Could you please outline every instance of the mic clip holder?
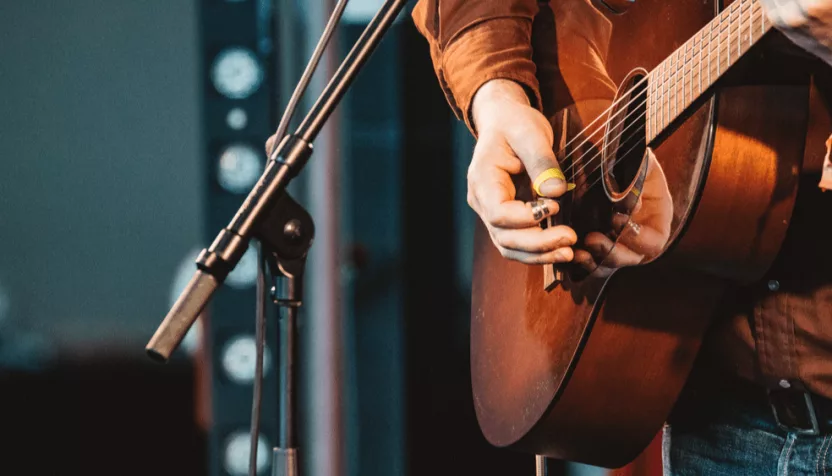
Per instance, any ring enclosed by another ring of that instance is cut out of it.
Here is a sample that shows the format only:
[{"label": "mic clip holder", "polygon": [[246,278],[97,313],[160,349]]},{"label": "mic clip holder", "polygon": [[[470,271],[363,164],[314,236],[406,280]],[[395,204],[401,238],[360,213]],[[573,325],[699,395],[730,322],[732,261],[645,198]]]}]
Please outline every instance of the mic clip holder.
[{"label": "mic clip holder", "polygon": [[[196,260],[197,268],[223,281],[248,248],[248,237],[256,238],[267,247],[279,251],[281,256],[291,260],[306,254],[309,248],[309,243],[304,243],[302,233],[314,233],[311,217],[298,203],[286,195],[285,189],[289,182],[302,170],[312,154],[312,145],[302,138],[293,135],[286,137],[274,151],[261,178],[257,183],[227,227],[222,229],[210,247],[202,251]],[[290,216],[297,221],[298,230],[287,233],[281,228],[287,223],[286,218]],[[293,210],[284,210],[284,203]]]}]

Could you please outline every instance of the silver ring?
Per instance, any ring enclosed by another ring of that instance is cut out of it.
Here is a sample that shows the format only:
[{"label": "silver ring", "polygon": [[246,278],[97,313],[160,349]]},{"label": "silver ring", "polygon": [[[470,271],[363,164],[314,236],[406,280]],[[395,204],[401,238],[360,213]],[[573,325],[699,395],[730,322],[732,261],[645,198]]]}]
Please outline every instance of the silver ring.
[{"label": "silver ring", "polygon": [[641,226],[631,220],[630,219],[627,223],[627,224],[633,231],[637,236],[639,234],[641,230]]},{"label": "silver ring", "polygon": [[538,221],[548,215],[549,211],[547,206],[543,200],[538,200],[532,204],[532,211],[534,220]]}]

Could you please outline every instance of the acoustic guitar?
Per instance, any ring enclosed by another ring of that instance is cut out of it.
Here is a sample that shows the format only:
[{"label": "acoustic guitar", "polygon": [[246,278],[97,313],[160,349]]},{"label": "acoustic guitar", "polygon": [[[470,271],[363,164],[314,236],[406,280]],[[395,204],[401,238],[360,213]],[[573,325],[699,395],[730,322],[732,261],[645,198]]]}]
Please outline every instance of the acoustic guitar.
[{"label": "acoustic guitar", "polygon": [[[761,279],[778,251],[790,222],[801,167],[808,112],[809,75],[770,59],[770,49],[752,47],[777,38],[760,4],[753,0],[736,0],[725,6],[714,0],[657,0],[615,1],[594,5],[587,1],[573,0],[544,4],[535,22],[535,51],[546,113],[555,128],[557,157],[567,177],[578,186],[562,198],[557,220],[571,225],[579,235],[575,261],[565,266],[530,266],[502,258],[479,221],[475,234],[471,332],[472,381],[477,417],[483,434],[492,445],[598,466],[621,467],[635,458],[660,431],[688,375],[716,306],[729,283]],[[600,49],[570,48],[589,33],[605,39]],[[534,200],[527,178],[516,181],[519,199]],[[590,68],[602,72],[597,79],[572,73]],[[595,15],[596,23],[580,26],[585,15]]]}]

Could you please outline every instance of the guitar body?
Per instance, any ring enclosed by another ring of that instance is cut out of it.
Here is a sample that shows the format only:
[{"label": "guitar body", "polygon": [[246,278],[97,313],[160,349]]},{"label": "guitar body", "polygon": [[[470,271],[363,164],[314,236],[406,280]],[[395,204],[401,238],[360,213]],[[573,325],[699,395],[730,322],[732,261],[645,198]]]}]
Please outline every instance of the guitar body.
[{"label": "guitar body", "polygon": [[[807,123],[808,85],[801,78],[784,81],[744,86],[719,85],[660,139],[647,144],[654,153],[630,161],[630,178],[617,186],[608,183],[627,175],[627,169],[613,178],[595,177],[604,171],[567,176],[579,185],[562,213],[588,250],[593,233],[607,236],[626,257],[636,255],[639,262],[617,263],[609,247],[601,250],[595,266],[581,272],[574,266],[564,269],[562,280],[552,285],[552,270],[505,260],[495,248],[485,228],[478,221],[475,236],[471,331],[472,380],[477,417],[483,434],[492,445],[605,467],[620,467],[637,457],[662,427],[688,375],[727,284],[759,279],[775,257],[788,227],[797,189]],[[713,18],[720,7],[711,0],[637,0],[620,14],[581,0],[554,1],[535,19],[534,43],[544,109],[556,132],[556,146],[570,143],[575,123],[582,128],[609,105],[617,89],[637,68],[651,70]],[[592,78],[586,65],[602,64],[608,77]],[[519,183],[518,198],[533,199],[527,183]],[[603,38],[599,44],[587,46],[582,34]],[[570,160],[561,163],[564,170],[578,170]],[[641,194],[643,204],[628,199]],[[600,179],[605,186],[591,186]],[[595,61],[586,51],[597,53]]]}]

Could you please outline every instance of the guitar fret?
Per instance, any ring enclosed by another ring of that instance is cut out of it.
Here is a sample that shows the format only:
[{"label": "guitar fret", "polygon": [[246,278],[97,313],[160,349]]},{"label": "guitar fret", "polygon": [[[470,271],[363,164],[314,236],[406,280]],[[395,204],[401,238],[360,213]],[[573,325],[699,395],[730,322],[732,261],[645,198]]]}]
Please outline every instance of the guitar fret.
[{"label": "guitar fret", "polygon": [[740,54],[742,43],[741,39],[742,19],[742,12],[740,11],[737,22],[737,38],[738,42],[735,57],[735,61],[739,59],[741,52]]},{"label": "guitar fret", "polygon": [[646,122],[647,126],[647,135],[648,141],[652,135],[653,127],[653,119],[652,108],[653,104],[652,85],[652,79],[650,73],[647,76],[648,85],[647,83],[647,108],[646,106],[647,120]]},{"label": "guitar fret", "polygon": [[680,88],[682,96],[684,96],[684,88],[683,90],[684,82],[684,59],[682,55],[682,50],[680,49],[676,52],[677,60],[676,58],[678,76],[677,74],[675,89],[676,94],[675,99],[676,111],[676,115],[678,115],[680,110],[679,106],[679,102]]},{"label": "guitar fret", "polygon": [[713,27],[713,23],[710,23],[710,32],[708,36],[708,83],[712,84],[711,73],[711,66],[712,58],[711,53],[712,41]]},{"label": "guitar fret", "polygon": [[660,91],[661,78],[660,69],[661,63],[655,70],[656,75],[655,79],[656,83],[655,92],[654,109],[656,113],[655,125],[654,130],[656,132],[662,128],[661,123],[661,110],[660,110],[662,102]]},{"label": "guitar fret", "polygon": [[766,30],[765,25],[766,15],[764,12],[761,16],[761,32],[760,30],[761,36],[765,33]]},{"label": "guitar fret", "polygon": [[664,71],[664,63],[661,63],[659,67],[660,77],[658,85],[658,94],[657,99],[659,103],[658,107],[659,111],[658,119],[659,123],[659,128],[663,129],[665,127],[663,118],[664,112],[664,96],[663,91]]},{"label": "guitar fret", "polygon": [[[732,12],[729,11],[727,26],[726,51],[727,56],[726,61],[726,71],[731,62],[731,34],[732,16]],[[720,36],[722,36],[722,30],[720,30]]]},{"label": "guitar fret", "polygon": [[[746,15],[748,22],[749,36],[747,40],[744,48],[741,54],[744,54],[750,46],[752,28],[753,24],[753,4],[746,4],[743,6],[748,6]],[[740,21],[740,31],[739,35],[743,37],[743,28],[744,22]]]},{"label": "guitar fret", "polygon": [[739,10],[737,16],[737,38],[738,42],[737,49],[736,59],[739,59],[741,52],[740,54],[742,43],[741,33],[742,31],[742,16],[744,7],[748,4],[745,2],[740,2]]},{"label": "guitar fret", "polygon": [[720,54],[721,48],[720,49],[721,41],[721,21],[717,23],[715,29],[715,35],[716,43],[712,43],[711,49],[716,52],[714,60],[716,67],[716,75],[719,76],[719,70],[720,58],[721,58]]},{"label": "guitar fret", "polygon": [[664,97],[663,93],[662,88],[664,77],[663,69],[664,63],[660,63],[657,69],[658,73],[657,84],[657,112],[658,116],[657,121],[659,125],[658,129],[664,128],[663,122],[664,106]]},{"label": "guitar fret", "polygon": [[[693,44],[692,42],[693,51],[692,55],[691,64],[692,75],[697,73],[693,69],[695,62],[697,52],[696,43],[697,38],[696,34],[693,38]],[[698,83],[699,85],[700,90],[701,88],[701,75],[700,75]],[[691,90],[692,88],[692,82],[691,84]]]},{"label": "guitar fret", "polygon": [[654,133],[657,133],[661,126],[660,106],[662,102],[660,92],[660,69],[658,66],[655,70],[655,77],[656,85],[654,90],[655,94],[654,105],[655,116],[654,125]]},{"label": "guitar fret", "polygon": [[[690,87],[691,82],[687,81],[689,74],[688,62],[689,60],[688,56],[689,52],[689,45],[687,45],[685,49],[684,77],[683,86],[683,111],[687,103],[687,99],[691,96]],[[685,83],[688,87],[688,92],[685,92]]]},{"label": "guitar fret", "polygon": [[688,78],[688,92],[687,99],[685,99],[685,104],[693,98],[693,52],[690,48],[694,45],[688,45],[688,49],[689,57],[685,61],[685,73]]},{"label": "guitar fret", "polygon": [[660,91],[661,79],[661,69],[660,71],[661,64],[655,69],[656,75],[656,82],[654,107],[656,112],[656,118],[655,122],[657,127],[655,129],[657,132],[661,127],[661,110],[660,110],[662,102]]},{"label": "guitar fret", "polygon": [[[756,0],[737,0],[656,66],[648,75],[647,106],[645,126],[648,130],[648,141],[656,138],[703,94],[761,38],[771,27],[763,9]],[[723,45],[725,49],[725,62],[723,65]],[[758,29],[756,15],[760,15]],[[745,29],[749,32],[746,38]],[[736,49],[733,43],[736,38]]]},{"label": "guitar fret", "polygon": [[704,45],[705,33],[703,29],[702,36],[700,40],[700,45],[699,52],[700,50],[699,61],[699,83],[700,81],[699,89],[701,95],[702,89],[701,83],[702,81],[702,66],[705,60],[703,56],[702,51],[704,51]]},{"label": "guitar fret", "polygon": [[673,105],[672,101],[673,97],[673,92],[672,88],[674,76],[673,61],[673,57],[671,54],[668,58],[667,79],[667,96],[666,101],[668,104],[668,117],[667,124],[671,123],[669,119],[673,114]]},{"label": "guitar fret", "polygon": [[661,101],[658,88],[659,82],[658,72],[655,79],[656,83],[654,90],[654,94],[653,108],[654,112],[653,117],[653,131],[654,137],[657,132],[660,126],[660,117],[658,111],[658,106]]},{"label": "guitar fret", "polygon": [[671,90],[672,110],[672,114],[675,118],[676,112],[676,101],[677,97],[676,86],[676,77],[677,67],[678,66],[674,65],[675,54],[671,56]]},{"label": "guitar fret", "polygon": [[667,126],[668,107],[667,106],[667,92],[666,88],[667,76],[667,63],[663,63],[662,82],[662,100],[663,122],[663,128]]},{"label": "guitar fret", "polygon": [[681,107],[678,107],[680,111],[684,109],[685,100],[686,96],[685,91],[686,69],[685,51],[680,48],[679,53],[681,64],[680,72],[681,74],[681,82],[680,86],[681,92]]},{"label": "guitar fret", "polygon": [[690,44],[685,49],[685,76],[686,82],[688,86],[688,91],[685,97],[685,104],[687,107],[688,99],[693,96],[693,78],[691,77],[690,64]]},{"label": "guitar fret", "polygon": [[661,108],[664,101],[662,101],[662,92],[661,87],[662,83],[661,76],[661,63],[658,64],[660,65],[656,67],[656,133],[662,128],[662,115]]}]

